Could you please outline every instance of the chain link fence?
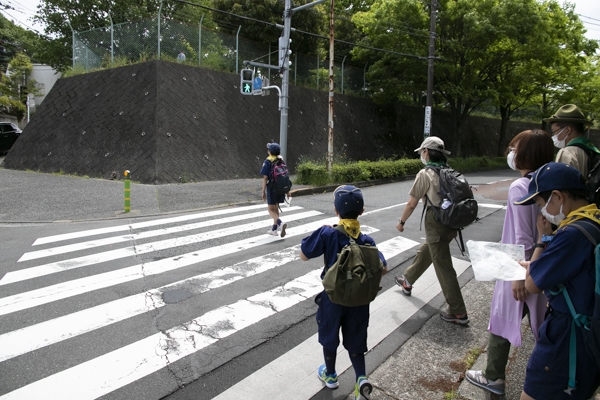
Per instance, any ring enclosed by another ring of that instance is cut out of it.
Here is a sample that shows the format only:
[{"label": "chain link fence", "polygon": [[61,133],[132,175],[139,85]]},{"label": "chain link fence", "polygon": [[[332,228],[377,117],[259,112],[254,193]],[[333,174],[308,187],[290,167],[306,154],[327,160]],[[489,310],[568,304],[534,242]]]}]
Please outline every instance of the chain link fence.
[{"label": "chain link fence", "polygon": [[[199,66],[225,72],[236,73],[242,68],[244,59],[276,66],[278,59],[278,43],[260,43],[243,38],[243,25],[239,28],[237,36],[205,29],[201,23],[195,26],[169,19],[156,17],[151,19],[123,23],[73,34],[73,69],[88,72],[113,66],[158,59],[176,61],[180,51],[185,54],[184,64]],[[297,54],[291,55],[290,81],[293,85],[328,91],[329,83],[329,62],[326,51],[316,56]],[[366,67],[360,69],[344,62],[334,61],[334,87],[337,92],[363,96],[367,94],[365,77]],[[261,71],[262,75],[268,77],[271,84],[277,84],[281,80],[276,70]]]}]

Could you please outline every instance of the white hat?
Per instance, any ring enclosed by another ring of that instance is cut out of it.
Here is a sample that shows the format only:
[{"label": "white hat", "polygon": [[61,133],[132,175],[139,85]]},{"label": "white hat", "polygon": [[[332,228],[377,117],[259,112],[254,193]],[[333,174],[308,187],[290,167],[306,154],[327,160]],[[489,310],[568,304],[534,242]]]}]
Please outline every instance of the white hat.
[{"label": "white hat", "polygon": [[431,136],[427,138],[421,143],[421,144],[419,148],[415,149],[415,152],[419,152],[424,149],[429,149],[439,151],[443,153],[444,154],[449,155],[452,153],[449,151],[445,150],[444,146],[444,142],[439,137]]}]

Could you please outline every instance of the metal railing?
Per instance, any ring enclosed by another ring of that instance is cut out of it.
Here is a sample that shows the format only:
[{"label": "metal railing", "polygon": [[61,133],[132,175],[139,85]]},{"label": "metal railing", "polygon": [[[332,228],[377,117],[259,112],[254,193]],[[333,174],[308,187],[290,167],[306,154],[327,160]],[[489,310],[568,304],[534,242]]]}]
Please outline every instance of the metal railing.
[{"label": "metal railing", "polygon": [[[178,54],[183,51],[185,58],[184,63],[226,72],[238,73],[244,60],[251,60],[268,64],[277,64],[278,43],[261,43],[243,38],[244,27],[240,26],[236,36],[207,29],[202,26],[202,19],[195,26],[158,16],[151,19],[115,24],[109,26],[81,32],[73,31],[73,68],[88,72],[117,65],[154,59],[177,61]],[[316,56],[293,53],[291,57],[290,84],[327,91],[329,75],[327,53],[323,52]],[[363,96],[367,95],[366,84],[366,68],[351,66],[345,59],[341,62],[334,62],[335,89],[339,92]],[[273,84],[280,78],[268,70],[262,72]]]}]

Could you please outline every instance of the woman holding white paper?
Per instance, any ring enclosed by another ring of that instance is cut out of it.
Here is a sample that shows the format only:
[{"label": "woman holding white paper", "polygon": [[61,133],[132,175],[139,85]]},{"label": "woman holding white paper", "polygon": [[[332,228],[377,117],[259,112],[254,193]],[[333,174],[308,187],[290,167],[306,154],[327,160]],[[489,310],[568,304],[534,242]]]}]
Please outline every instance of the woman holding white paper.
[{"label": "woman holding white paper", "polygon": [[[525,280],[520,281],[497,281],[492,299],[488,329],[490,333],[487,354],[487,366],[484,371],[468,370],[465,378],[471,383],[495,394],[504,395],[505,389],[505,374],[511,345],[521,347],[521,321],[525,314],[529,315],[531,329],[537,341],[538,335],[538,328],[544,320],[547,299],[544,294],[529,294],[525,288]],[[519,172],[521,177],[513,182],[509,188],[506,213],[501,242],[508,244],[520,244],[524,246],[526,259],[530,260],[537,238],[536,220],[540,211],[538,205],[524,206],[515,206],[514,202],[527,194],[531,173],[554,159],[554,146],[550,135],[542,130],[529,130],[519,133],[510,141],[507,151],[507,163],[510,168]]]}]

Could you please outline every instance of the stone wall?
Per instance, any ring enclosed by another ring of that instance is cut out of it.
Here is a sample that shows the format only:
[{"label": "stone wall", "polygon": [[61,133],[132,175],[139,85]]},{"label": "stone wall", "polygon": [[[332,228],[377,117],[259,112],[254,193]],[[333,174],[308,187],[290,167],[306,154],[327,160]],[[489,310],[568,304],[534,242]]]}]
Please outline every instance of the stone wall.
[{"label": "stone wall", "polygon": [[[266,156],[266,142],[279,141],[280,116],[276,91],[268,96],[245,96],[239,93],[239,75],[161,61],[149,62],[66,78],[59,79],[5,159],[4,167],[15,169],[27,169],[108,178],[115,174],[120,177],[125,169],[130,170],[135,181],[146,183],[163,183],[214,180],[257,177],[263,160]],[[396,105],[378,105],[365,98],[336,94],[334,106],[334,156],[336,160],[376,159],[398,155],[411,155],[422,139],[423,125],[423,109]],[[324,160],[327,150],[328,92],[290,86],[289,102],[287,162],[292,171],[302,157]],[[500,120],[472,117],[465,126],[462,153],[466,155],[495,155]],[[447,113],[434,110],[432,134],[445,138],[449,137],[450,119]],[[535,124],[510,123],[508,137],[526,129],[540,127]],[[452,151],[452,142],[446,145]]]}]

